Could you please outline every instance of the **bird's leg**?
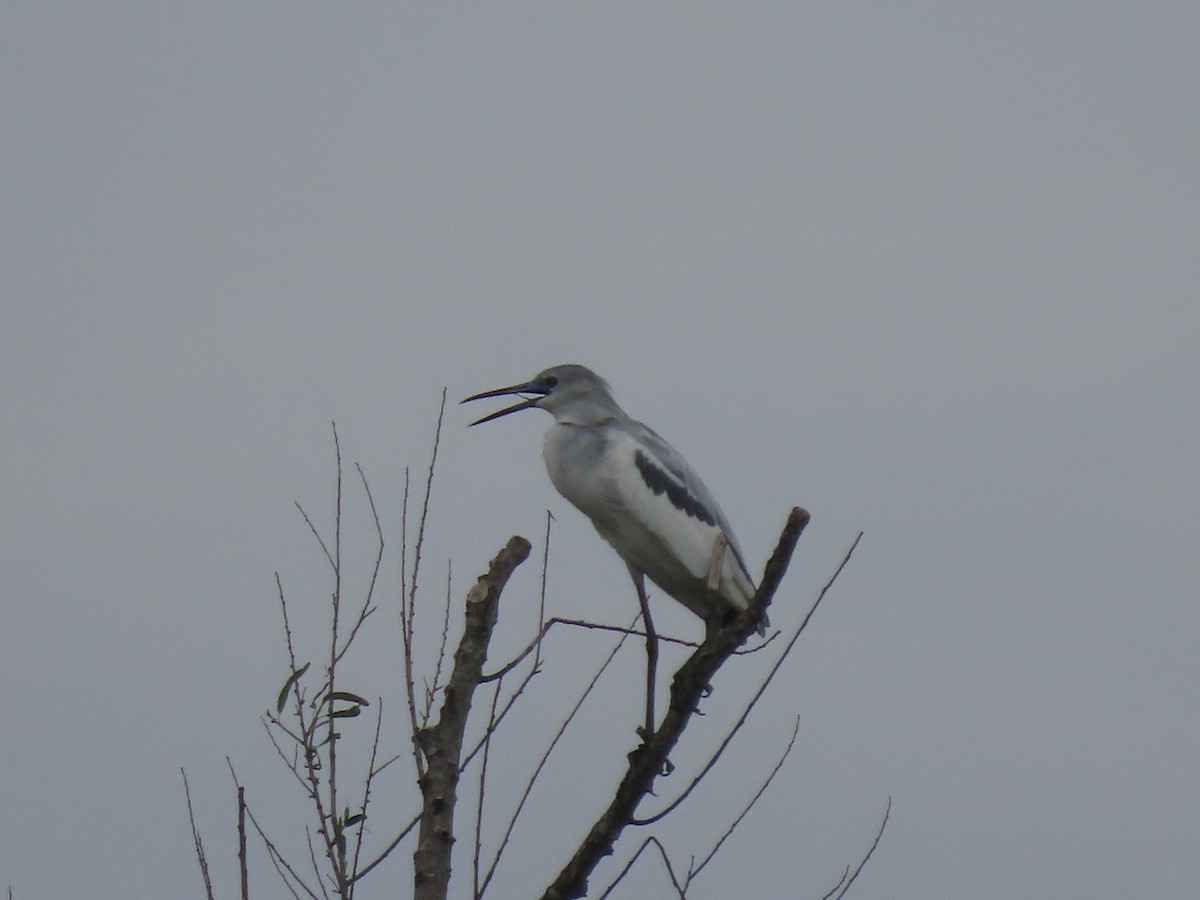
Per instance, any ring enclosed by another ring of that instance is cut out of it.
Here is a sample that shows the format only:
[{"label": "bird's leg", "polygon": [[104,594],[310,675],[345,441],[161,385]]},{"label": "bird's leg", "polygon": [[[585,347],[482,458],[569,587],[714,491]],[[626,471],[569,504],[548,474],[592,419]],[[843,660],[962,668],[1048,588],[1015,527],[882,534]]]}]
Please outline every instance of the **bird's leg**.
[{"label": "bird's leg", "polygon": [[655,721],[654,707],[655,703],[655,686],[658,655],[658,638],[651,616],[642,573],[630,568],[630,573],[636,588],[641,608],[641,612],[646,634],[647,670],[646,689],[646,719],[643,739],[647,740],[654,731]]},{"label": "bird's leg", "polygon": [[706,584],[710,591],[716,591],[720,587],[723,562],[725,551],[728,546],[728,540],[723,532],[719,532],[714,542],[707,575]]}]

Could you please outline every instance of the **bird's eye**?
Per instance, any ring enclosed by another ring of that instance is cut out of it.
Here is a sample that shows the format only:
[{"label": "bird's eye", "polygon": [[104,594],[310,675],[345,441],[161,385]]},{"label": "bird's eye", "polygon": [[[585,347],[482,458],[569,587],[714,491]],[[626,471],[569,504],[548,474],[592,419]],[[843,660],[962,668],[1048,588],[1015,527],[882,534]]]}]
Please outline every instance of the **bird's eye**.
[{"label": "bird's eye", "polygon": [[543,381],[544,386],[548,388],[553,388],[557,386],[559,379],[555,376],[547,376]]}]

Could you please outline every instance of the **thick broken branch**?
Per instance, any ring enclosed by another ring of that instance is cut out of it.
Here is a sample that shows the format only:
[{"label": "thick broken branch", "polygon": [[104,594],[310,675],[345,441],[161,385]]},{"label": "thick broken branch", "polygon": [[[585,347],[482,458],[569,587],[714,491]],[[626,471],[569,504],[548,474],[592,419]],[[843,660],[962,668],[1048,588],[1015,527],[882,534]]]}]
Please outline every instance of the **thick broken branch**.
[{"label": "thick broken branch", "polygon": [[809,513],[798,507],[792,510],[776,548],[766,567],[760,586],[748,609],[723,628],[713,632],[676,673],[671,686],[669,708],[658,730],[646,736],[642,744],[629,754],[629,765],[609,806],[596,822],[574,855],[543,894],[542,900],[572,900],[586,896],[588,877],[602,858],[612,853],[615,842],[633,817],[638,805],[649,791],[710,685],[714,673],[758,627],[783,577],[800,534],[809,521]]},{"label": "thick broken branch", "polygon": [[529,541],[515,535],[491,562],[487,573],[480,578],[467,594],[464,633],[455,654],[453,670],[446,685],[437,723],[421,729],[418,735],[421,751],[426,763],[426,771],[419,780],[423,803],[417,847],[414,854],[414,900],[444,900],[447,894],[451,870],[451,852],[453,841],[453,820],[464,732],[474,691],[479,682],[488,647],[497,618],[499,596],[515,567],[526,559],[531,549]]}]

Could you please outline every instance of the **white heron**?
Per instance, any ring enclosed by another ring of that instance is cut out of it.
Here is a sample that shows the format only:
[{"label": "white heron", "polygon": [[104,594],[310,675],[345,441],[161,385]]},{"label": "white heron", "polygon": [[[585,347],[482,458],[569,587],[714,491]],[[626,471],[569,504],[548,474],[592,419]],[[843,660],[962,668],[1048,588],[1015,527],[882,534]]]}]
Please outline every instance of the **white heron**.
[{"label": "white heron", "polygon": [[730,526],[715,499],[682,456],[655,432],[626,414],[615,401],[605,380],[582,365],[560,365],[546,369],[527,382],[474,394],[461,402],[519,394],[522,401],[474,421],[475,426],[524,409],[539,408],[550,412],[556,421],[545,434],[543,455],[550,479],[559,493],[590,518],[597,531],[626,563],[638,594],[647,633],[650,668],[648,683],[648,727],[652,729],[653,679],[657,643],[644,586],[645,577],[705,621],[708,635],[727,623],[747,607],[756,590]]}]

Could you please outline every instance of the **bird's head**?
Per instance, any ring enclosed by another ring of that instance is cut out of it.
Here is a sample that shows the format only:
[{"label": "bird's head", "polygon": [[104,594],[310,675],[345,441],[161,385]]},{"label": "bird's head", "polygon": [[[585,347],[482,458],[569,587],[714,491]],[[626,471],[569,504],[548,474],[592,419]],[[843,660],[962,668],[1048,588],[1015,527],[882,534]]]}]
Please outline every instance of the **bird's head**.
[{"label": "bird's head", "polygon": [[499,396],[522,396],[520,402],[478,419],[470,424],[477,425],[529,408],[541,408],[553,414],[557,421],[579,424],[594,424],[616,415],[623,415],[613,399],[605,381],[589,369],[581,365],[565,364],[546,369],[527,382],[477,393],[464,399],[461,403]]}]

